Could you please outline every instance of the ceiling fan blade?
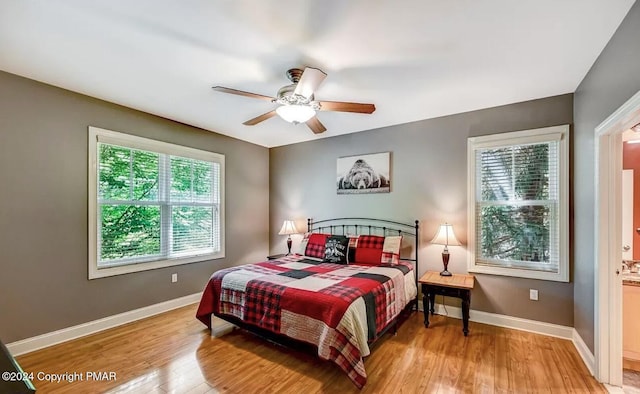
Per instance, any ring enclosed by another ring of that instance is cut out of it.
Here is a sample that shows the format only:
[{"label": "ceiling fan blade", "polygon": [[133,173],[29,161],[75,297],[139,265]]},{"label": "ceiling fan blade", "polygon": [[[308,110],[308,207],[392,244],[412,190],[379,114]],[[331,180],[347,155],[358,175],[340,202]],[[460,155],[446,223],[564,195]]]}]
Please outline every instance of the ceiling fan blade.
[{"label": "ceiling fan blade", "polygon": [[276,111],[272,109],[272,111],[265,113],[247,121],[243,123],[244,125],[251,126],[255,125],[276,115]]},{"label": "ceiling fan blade", "polygon": [[354,103],[344,102],[320,101],[321,111],[353,112],[354,113],[364,113],[369,114],[373,113],[376,109],[374,104]]},{"label": "ceiling fan blade", "polygon": [[316,116],[314,116],[306,122],[306,125],[316,134],[320,134],[327,130],[326,129],[325,127],[319,120]]},{"label": "ceiling fan blade", "polygon": [[213,86],[212,89],[220,92],[238,95],[247,97],[260,99],[269,101],[273,101],[275,99],[274,98],[254,93],[243,91],[225,87],[219,86]]},{"label": "ceiling fan blade", "polygon": [[324,80],[326,78],[327,74],[322,71],[318,69],[307,67],[304,71],[295,89],[294,94],[296,94],[309,98],[313,95],[316,90]]}]

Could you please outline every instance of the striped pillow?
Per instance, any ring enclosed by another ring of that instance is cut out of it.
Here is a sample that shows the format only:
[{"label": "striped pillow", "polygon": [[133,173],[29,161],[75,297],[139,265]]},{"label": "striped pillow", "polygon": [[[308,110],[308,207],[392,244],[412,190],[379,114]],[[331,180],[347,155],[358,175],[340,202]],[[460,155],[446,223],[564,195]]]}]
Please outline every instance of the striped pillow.
[{"label": "striped pillow", "polygon": [[306,249],[309,240],[309,236],[312,234],[307,232],[307,233],[304,234],[303,239],[302,239],[298,248],[298,252],[297,253],[301,255],[305,255]]},{"label": "striped pillow", "polygon": [[400,256],[400,251],[402,236],[387,236],[384,240],[383,249],[381,259],[381,263],[386,264],[395,265],[399,264]]},{"label": "striped pillow", "polygon": [[346,234],[349,241],[348,246],[348,250],[347,263],[351,263],[355,262],[355,256],[359,235],[350,234]]}]

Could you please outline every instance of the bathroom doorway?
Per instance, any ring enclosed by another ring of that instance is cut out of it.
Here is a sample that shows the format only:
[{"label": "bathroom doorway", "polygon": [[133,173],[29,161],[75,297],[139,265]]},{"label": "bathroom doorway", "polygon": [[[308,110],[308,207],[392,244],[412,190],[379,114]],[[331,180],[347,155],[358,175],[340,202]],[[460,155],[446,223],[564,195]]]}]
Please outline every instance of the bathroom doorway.
[{"label": "bathroom doorway", "polygon": [[[595,133],[596,162],[595,247],[596,264],[595,271],[595,337],[594,342],[595,376],[599,381],[616,386],[623,386],[623,282],[622,207],[623,133],[640,123],[640,92],[638,92],[596,128]],[[640,291],[637,300],[640,304]]]},{"label": "bathroom doorway", "polygon": [[622,135],[622,165],[621,216],[622,278],[622,311],[623,381],[623,386],[625,393],[640,393],[640,338],[638,334],[640,330],[640,259],[638,247],[634,244],[640,241],[635,230],[640,227],[640,223],[635,216],[637,209],[640,209],[640,191],[636,192],[635,185],[640,186],[640,183],[635,181],[635,176],[640,174],[640,124],[632,129],[624,131]]}]

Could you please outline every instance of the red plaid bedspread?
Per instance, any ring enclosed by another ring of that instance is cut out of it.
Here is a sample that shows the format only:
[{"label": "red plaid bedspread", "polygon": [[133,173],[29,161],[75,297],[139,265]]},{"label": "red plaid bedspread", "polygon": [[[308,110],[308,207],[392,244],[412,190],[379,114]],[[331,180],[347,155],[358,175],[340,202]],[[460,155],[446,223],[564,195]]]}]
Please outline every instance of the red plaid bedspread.
[{"label": "red plaid bedspread", "polygon": [[277,260],[229,268],[214,273],[206,286],[197,313],[197,318],[210,328],[211,314],[233,316],[249,324],[318,346],[318,357],[335,362],[349,377],[357,387],[362,388],[367,378],[362,357],[369,355],[368,343],[372,342],[417,293],[412,268],[409,264],[402,263],[394,266],[367,266],[330,264],[307,259],[299,255],[291,255]]}]

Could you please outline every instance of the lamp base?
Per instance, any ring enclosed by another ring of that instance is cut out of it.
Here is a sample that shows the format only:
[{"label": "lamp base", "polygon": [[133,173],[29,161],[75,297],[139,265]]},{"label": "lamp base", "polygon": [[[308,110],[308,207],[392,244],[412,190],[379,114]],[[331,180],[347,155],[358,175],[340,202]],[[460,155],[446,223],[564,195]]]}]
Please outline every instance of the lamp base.
[{"label": "lamp base", "polygon": [[449,259],[450,255],[445,245],[445,250],[443,251],[442,256],[444,270],[440,272],[440,276],[452,276],[452,274],[448,271],[448,267]]},{"label": "lamp base", "polygon": [[292,240],[290,236],[289,236],[287,240],[288,253],[286,254],[287,256],[291,254]]}]

